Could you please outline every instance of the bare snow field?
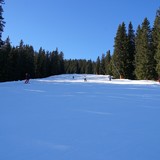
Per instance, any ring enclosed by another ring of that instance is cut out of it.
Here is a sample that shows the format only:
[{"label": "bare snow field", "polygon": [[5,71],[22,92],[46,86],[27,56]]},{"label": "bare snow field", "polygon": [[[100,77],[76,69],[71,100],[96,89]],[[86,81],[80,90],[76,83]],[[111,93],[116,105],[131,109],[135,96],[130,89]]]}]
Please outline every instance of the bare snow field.
[{"label": "bare snow field", "polygon": [[[67,74],[40,79],[31,79],[29,84],[24,84],[24,81],[10,82],[0,83],[0,160],[160,160],[160,83],[153,81],[140,81],[136,80],[116,79],[108,80],[108,76],[94,75],[71,75]],[[88,81],[83,81],[85,77]]]}]

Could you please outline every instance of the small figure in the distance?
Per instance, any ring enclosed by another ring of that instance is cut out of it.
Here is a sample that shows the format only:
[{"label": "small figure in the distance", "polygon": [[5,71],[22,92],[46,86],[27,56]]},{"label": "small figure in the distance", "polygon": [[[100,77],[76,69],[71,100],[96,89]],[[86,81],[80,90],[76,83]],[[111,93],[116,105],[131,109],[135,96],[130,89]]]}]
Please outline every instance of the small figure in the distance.
[{"label": "small figure in the distance", "polygon": [[110,82],[112,78],[110,74],[108,77]]},{"label": "small figure in the distance", "polygon": [[26,73],[25,77],[26,75],[25,80],[25,84],[28,84],[30,79],[30,77],[29,73]]}]

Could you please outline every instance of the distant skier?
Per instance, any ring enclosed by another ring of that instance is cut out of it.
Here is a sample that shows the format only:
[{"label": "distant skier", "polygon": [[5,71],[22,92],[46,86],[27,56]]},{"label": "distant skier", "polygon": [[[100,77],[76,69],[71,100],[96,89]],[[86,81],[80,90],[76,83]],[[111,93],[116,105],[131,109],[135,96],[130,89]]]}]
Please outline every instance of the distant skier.
[{"label": "distant skier", "polygon": [[25,80],[25,84],[28,84],[30,79],[30,76],[27,72],[26,74],[25,77],[26,75]]},{"label": "distant skier", "polygon": [[110,74],[108,77],[110,82],[112,78]]},{"label": "distant skier", "polygon": [[88,78],[84,77],[84,81],[87,81],[87,79]]}]

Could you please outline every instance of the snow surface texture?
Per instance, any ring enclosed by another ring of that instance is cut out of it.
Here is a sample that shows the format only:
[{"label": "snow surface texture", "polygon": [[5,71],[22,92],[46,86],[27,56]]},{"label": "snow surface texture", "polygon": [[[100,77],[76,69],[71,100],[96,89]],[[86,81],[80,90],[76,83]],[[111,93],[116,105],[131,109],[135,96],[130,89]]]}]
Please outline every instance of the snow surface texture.
[{"label": "snow surface texture", "polygon": [[[107,76],[87,75],[78,75],[65,75],[55,76],[43,79],[35,79],[30,81],[30,84],[24,84],[24,81],[0,83],[0,160],[160,160],[160,87],[159,83],[152,81],[140,81],[122,80],[114,79],[110,82]],[[84,77],[88,80],[84,82]]]}]

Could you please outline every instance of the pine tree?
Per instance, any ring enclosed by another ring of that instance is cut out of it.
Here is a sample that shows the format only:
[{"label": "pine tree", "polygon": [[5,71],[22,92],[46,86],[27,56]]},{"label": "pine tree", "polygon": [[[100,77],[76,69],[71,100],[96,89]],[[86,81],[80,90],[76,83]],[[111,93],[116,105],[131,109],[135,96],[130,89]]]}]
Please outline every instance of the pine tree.
[{"label": "pine tree", "polygon": [[113,74],[116,78],[120,76],[121,74],[121,77],[128,78],[127,67],[128,69],[128,63],[127,65],[128,57],[128,42],[126,30],[125,24],[123,21],[122,25],[119,25],[115,39],[114,52],[112,58],[112,64],[114,64],[113,70]]},{"label": "pine tree", "polygon": [[6,57],[6,61],[4,62],[4,66],[3,66],[5,70],[5,73],[3,74],[3,78],[5,81],[9,81],[10,79],[10,68],[11,70],[10,63],[10,57],[12,46],[11,48],[10,40],[9,36],[5,41],[5,47],[2,48],[3,51],[4,49],[4,57]]},{"label": "pine tree", "polygon": [[41,78],[45,77],[47,73],[46,68],[46,58],[45,51],[46,50],[42,49],[42,46],[39,50],[38,55],[37,53],[35,61],[36,63],[36,68],[35,66],[36,73],[36,77]]},{"label": "pine tree", "polygon": [[141,65],[141,60],[143,59],[142,48],[142,39],[141,41],[142,34],[142,30],[140,25],[139,25],[136,32],[135,45],[135,74],[137,79],[141,79],[143,72],[144,68],[143,70],[143,65]]},{"label": "pine tree", "polygon": [[157,74],[160,78],[160,7],[157,11],[156,16],[154,23],[153,30],[152,29],[153,44],[153,52],[155,56],[156,63],[155,64]]},{"label": "pine tree", "polygon": [[96,74],[100,74],[100,57],[98,56],[96,63]]},{"label": "pine tree", "polygon": [[64,72],[64,54],[65,53],[61,52],[59,54],[59,65],[60,63],[59,68],[59,73],[57,74],[63,74]]},{"label": "pine tree", "polygon": [[87,71],[86,72],[87,67],[86,63],[87,63],[85,59],[79,59],[81,60],[76,60],[78,65],[76,65],[77,70],[78,71],[74,73],[78,73],[83,74],[81,73],[86,73]]},{"label": "pine tree", "polygon": [[51,66],[50,61],[50,56],[51,54],[48,50],[46,53],[46,75],[47,77],[51,75],[51,67],[50,64]]},{"label": "pine tree", "polygon": [[33,46],[27,45],[25,45],[24,56],[25,62],[24,67],[24,71],[25,73],[29,73],[32,79],[33,78],[35,77],[35,63],[34,59],[35,61],[34,56],[35,52],[34,54],[34,50]]},{"label": "pine tree", "polygon": [[0,81],[8,81],[9,79],[9,73],[10,67],[9,63],[10,64],[9,60],[11,49],[10,41],[9,36],[6,40],[6,44],[5,47],[0,48]]},{"label": "pine tree", "polygon": [[157,48],[156,56],[157,64],[156,69],[158,76],[159,79],[160,77],[160,40]]},{"label": "pine tree", "polygon": [[[160,77],[160,39],[159,41],[156,53],[156,58],[157,62],[156,69],[158,76],[158,80]],[[159,34],[159,36],[160,36],[160,35]]]},{"label": "pine tree", "polygon": [[25,79],[26,69],[25,64],[26,66],[26,59],[25,50],[25,46],[23,40],[21,40],[19,44],[19,47],[17,48],[18,50],[18,64],[19,68],[18,66],[19,70],[20,71],[16,71],[19,73],[18,78],[20,80],[21,80]]},{"label": "pine tree", "polygon": [[100,62],[100,74],[105,75],[106,74],[105,69],[105,62],[106,64],[105,59],[105,54],[102,54]]},{"label": "pine tree", "polygon": [[4,4],[4,0],[0,0],[0,47],[3,45],[2,36],[3,31],[5,26],[5,22],[3,16],[3,9],[2,4]]},{"label": "pine tree", "polygon": [[155,54],[158,46],[159,40],[160,25],[160,9],[158,10],[157,11],[156,16],[154,22],[153,28],[152,31],[153,43],[153,47]]},{"label": "pine tree", "polygon": [[110,51],[111,50],[107,51],[105,59],[105,71],[106,75],[111,75],[111,56]]},{"label": "pine tree", "polygon": [[20,79],[20,74],[21,70],[20,67],[21,67],[19,62],[20,60],[19,52],[19,48],[17,47],[12,47],[11,52],[9,57],[10,67],[10,80],[14,80],[15,81]]},{"label": "pine tree", "polygon": [[93,74],[93,70],[92,61],[90,60],[88,60],[86,65],[86,69],[85,73],[88,74]]},{"label": "pine tree", "polygon": [[134,79],[135,77],[134,73],[135,67],[134,68],[135,61],[134,63],[135,55],[135,36],[132,23],[130,21],[128,28],[128,62],[127,60],[128,65],[126,66],[128,66],[127,70],[128,78],[130,79]]},{"label": "pine tree", "polygon": [[137,79],[154,79],[155,74],[154,61],[154,55],[152,51],[152,38],[150,24],[147,18],[145,18],[142,24],[142,28],[138,27],[136,41],[136,50],[135,61],[136,67],[135,72]]}]

